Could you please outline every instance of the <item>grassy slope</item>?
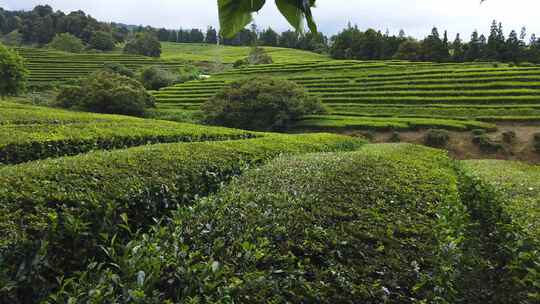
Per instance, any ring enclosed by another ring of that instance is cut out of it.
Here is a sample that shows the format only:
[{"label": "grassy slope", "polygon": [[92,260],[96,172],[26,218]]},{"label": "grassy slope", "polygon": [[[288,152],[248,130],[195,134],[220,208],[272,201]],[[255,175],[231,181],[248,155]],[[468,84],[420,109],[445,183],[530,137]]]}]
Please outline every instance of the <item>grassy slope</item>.
[{"label": "grassy slope", "polygon": [[[166,60],[175,60],[198,61],[212,62],[233,63],[237,60],[245,58],[250,51],[250,47],[221,46],[204,44],[162,42],[162,58]],[[275,63],[301,62],[308,61],[315,61],[330,60],[325,56],[310,52],[285,48],[269,47],[263,47],[272,57]]]}]

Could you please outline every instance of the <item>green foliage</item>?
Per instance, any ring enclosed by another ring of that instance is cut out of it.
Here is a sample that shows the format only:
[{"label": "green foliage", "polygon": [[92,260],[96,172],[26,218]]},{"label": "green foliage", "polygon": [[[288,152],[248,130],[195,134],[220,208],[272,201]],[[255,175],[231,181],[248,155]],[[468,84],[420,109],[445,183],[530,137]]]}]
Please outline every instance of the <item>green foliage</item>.
[{"label": "green foliage", "polygon": [[392,132],[390,139],[390,142],[397,143],[401,142],[401,137],[399,132]]},{"label": "green foliage", "polygon": [[[0,125],[0,132],[12,135],[0,138],[0,164],[13,164],[45,158],[79,154],[97,150],[110,150],[150,144],[178,142],[190,142],[250,138],[256,135],[231,129],[205,127],[171,122],[146,120],[132,120],[121,117],[115,117],[107,121],[108,117],[95,116],[96,122],[89,121],[84,122],[85,115],[77,113],[83,119],[79,121],[44,124]],[[78,115],[72,115],[69,119],[78,119]]]},{"label": "green foliage", "polygon": [[227,88],[213,97],[202,106],[206,121],[212,124],[244,129],[257,130],[283,130],[289,128],[295,121],[304,115],[324,112],[325,110],[318,99],[309,95],[299,86],[292,82],[283,80],[267,78],[255,78],[248,80],[234,82]]},{"label": "green foliage", "polygon": [[28,76],[28,71],[25,66],[23,58],[14,51],[7,48],[0,43],[0,98],[7,96],[11,96],[21,94],[25,89]]},{"label": "green foliage", "polygon": [[463,201],[467,204],[473,219],[478,223],[477,229],[473,233],[479,237],[475,245],[479,247],[477,260],[484,260],[476,265],[476,271],[481,274],[481,287],[474,292],[475,299],[480,303],[537,303],[540,299],[540,250],[540,212],[540,183],[540,174],[539,167],[516,162],[489,160],[463,162],[461,181]]},{"label": "green foliage", "polygon": [[127,42],[124,48],[124,53],[129,54],[141,55],[151,57],[160,57],[161,53],[161,45],[159,41],[153,33],[147,32],[138,33],[135,38]]},{"label": "green foliage", "polygon": [[141,234],[130,243],[125,251],[119,252],[111,258],[114,264],[122,265],[121,271],[103,264],[91,268],[71,280],[60,295],[64,301],[71,297],[78,301],[90,301],[87,290],[99,290],[118,302],[125,302],[128,296],[123,290],[136,290],[142,303],[185,303],[192,299],[210,303],[282,303],[377,303],[383,299],[387,303],[427,302],[454,303],[453,286],[461,257],[462,228],[467,221],[465,211],[459,201],[456,179],[444,153],[412,145],[374,145],[363,151],[350,153],[330,153],[280,158],[256,170],[251,170],[216,195],[199,201],[191,208],[179,208],[167,226],[157,226],[148,234]]},{"label": "green foliage", "polygon": [[102,51],[109,51],[113,50],[115,45],[114,42],[112,35],[110,32],[100,31],[95,31],[97,32],[93,32],[91,38],[89,42],[89,46],[94,49]]},{"label": "green foliage", "polygon": [[0,38],[0,42],[6,44],[4,45],[13,46],[19,46],[22,44],[23,40],[22,34],[17,30],[14,30]]},{"label": "green foliage", "polygon": [[[221,32],[222,35],[229,38],[233,36],[252,21],[252,13],[257,12],[264,6],[266,0],[219,0],[218,3]],[[277,7],[290,24],[300,31],[303,29],[303,21],[306,20],[309,27],[312,32],[317,32],[317,28],[312,16],[311,9],[315,4],[315,0],[300,1],[292,0],[276,0]]]},{"label": "green foliage", "polygon": [[68,33],[60,33],[62,34],[57,34],[49,45],[51,47],[57,50],[74,53],[79,53],[83,51],[85,47],[82,40]]},{"label": "green foliage", "polygon": [[116,63],[112,62],[113,63],[105,63],[103,69],[108,72],[113,73],[120,74],[120,75],[128,77],[133,78],[135,77],[135,73],[130,69],[124,65],[120,63]]},{"label": "green foliage", "polygon": [[448,131],[439,129],[429,129],[424,136],[424,143],[427,145],[434,147],[446,147],[450,139],[450,134]]},{"label": "green foliage", "polygon": [[158,90],[164,87],[170,86],[177,82],[177,77],[171,72],[167,70],[161,69],[160,67],[152,66],[147,67],[143,67],[139,73],[139,79],[146,89],[151,90]]},{"label": "green foliage", "polygon": [[179,83],[183,83],[189,81],[198,79],[201,75],[201,71],[196,67],[188,64],[178,69],[177,78],[177,82]]},{"label": "green foliage", "polygon": [[508,144],[513,144],[516,140],[517,136],[515,131],[511,130],[507,130],[502,133],[502,137],[503,141],[504,142]]},{"label": "green foliage", "polygon": [[263,48],[259,47],[254,47],[250,52],[249,56],[246,58],[246,62],[251,65],[266,64],[272,64],[273,62],[272,57],[269,55],[267,53]]},{"label": "green foliage", "polygon": [[63,107],[80,109],[92,112],[114,114],[122,114],[139,116],[144,114],[145,109],[154,106],[154,98],[146,91],[141,83],[128,77],[105,71],[95,73],[80,81],[80,85],[63,87],[58,97],[58,101]]},{"label": "green foliage", "polygon": [[[320,134],[295,136],[281,135],[266,135],[258,139],[222,142],[155,145],[110,152],[97,152],[84,155],[4,167],[0,169],[0,183],[7,186],[0,189],[0,231],[3,237],[0,241],[0,286],[10,286],[0,289],[0,301],[12,303],[34,303],[39,302],[62,283],[61,277],[68,277],[94,263],[109,263],[123,248],[138,229],[146,230],[158,218],[165,216],[174,208],[192,205],[195,199],[218,190],[222,184],[251,165],[255,165],[284,153],[298,153],[353,150],[362,144],[358,140],[342,136]],[[84,293],[91,297],[100,295],[91,293]],[[11,221],[16,216],[17,222]]]},{"label": "green foliage", "polygon": [[474,143],[479,146],[479,147],[483,152],[490,153],[495,153],[504,150],[504,148],[502,144],[493,140],[486,134],[481,134],[483,135],[474,136],[473,139],[473,143]]},{"label": "green foliage", "polygon": [[533,142],[534,148],[536,152],[540,153],[540,133],[535,133],[537,134],[534,134],[533,138]]}]

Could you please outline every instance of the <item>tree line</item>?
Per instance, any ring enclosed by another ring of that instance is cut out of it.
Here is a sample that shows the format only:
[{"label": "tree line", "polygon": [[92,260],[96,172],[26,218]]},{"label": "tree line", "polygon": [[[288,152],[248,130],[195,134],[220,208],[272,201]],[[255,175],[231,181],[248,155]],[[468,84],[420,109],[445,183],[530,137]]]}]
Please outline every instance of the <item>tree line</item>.
[{"label": "tree line", "polygon": [[417,61],[452,62],[492,61],[509,62],[525,62],[540,63],[540,41],[533,33],[527,41],[527,31],[524,26],[518,34],[514,29],[505,37],[502,23],[493,20],[488,37],[475,30],[471,35],[469,41],[465,42],[459,33],[450,41],[446,30],[441,34],[436,26],[426,38],[419,40],[409,37],[402,31],[396,36],[369,29],[363,32],[356,27],[350,25],[344,30],[332,38],[329,51],[333,58],[344,59],[377,60],[384,59],[395,59]]},{"label": "tree line", "polygon": [[337,59],[381,60],[394,59],[417,61],[456,62],[483,61],[519,62],[527,61],[540,64],[540,41],[533,33],[528,40],[526,28],[522,28],[519,33],[513,30],[506,37],[501,23],[493,21],[488,37],[474,30],[467,43],[459,33],[453,40],[449,40],[447,31],[440,33],[436,26],[425,38],[420,40],[407,36],[402,29],[397,36],[372,29],[362,31],[356,26],[349,25],[336,35],[329,37],[320,32],[300,34],[290,30],[279,33],[271,28],[258,29],[256,25],[241,30],[231,38],[222,37],[214,27],[209,27],[205,30],[197,29],[169,29],[100,22],[82,11],[75,11],[68,14],[61,11],[54,11],[49,5],[40,5],[29,11],[7,11],[0,8],[0,32],[4,42],[45,45],[50,43],[59,34],[68,33],[78,38],[95,49],[107,50],[113,47],[115,43],[125,42],[143,34],[151,34],[162,42],[222,44],[236,46],[252,46],[256,45],[292,48],[327,53]]}]

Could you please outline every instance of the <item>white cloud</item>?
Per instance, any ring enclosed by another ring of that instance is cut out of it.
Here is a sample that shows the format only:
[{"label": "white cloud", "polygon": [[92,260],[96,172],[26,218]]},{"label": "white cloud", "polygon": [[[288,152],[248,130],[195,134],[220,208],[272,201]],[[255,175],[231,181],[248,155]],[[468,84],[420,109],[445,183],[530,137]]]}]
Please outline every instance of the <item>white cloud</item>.
[{"label": "white cloud", "polygon": [[[540,0],[489,0],[480,6],[479,0],[318,0],[318,7],[314,12],[321,30],[328,34],[336,33],[350,21],[362,28],[388,29],[395,34],[402,28],[410,35],[422,37],[428,34],[432,26],[437,26],[442,31],[447,28],[452,39],[456,32],[462,32],[462,37],[468,37],[475,28],[484,33],[488,31],[491,20],[496,19],[504,23],[507,34],[511,28],[518,30],[523,26],[527,26],[530,32],[540,33],[540,19],[536,16],[540,10]],[[132,24],[147,24],[158,27],[177,28],[181,27],[188,28],[193,27],[204,28],[208,25],[217,25],[217,13],[216,0],[101,0],[86,1],[82,0],[0,0],[0,6],[16,9],[29,9],[38,4],[48,4],[57,9],[68,11],[82,9],[102,21],[114,21]],[[255,16],[257,24],[261,27],[271,26],[278,30],[284,30],[289,27],[270,0],[270,4],[259,15]]]}]

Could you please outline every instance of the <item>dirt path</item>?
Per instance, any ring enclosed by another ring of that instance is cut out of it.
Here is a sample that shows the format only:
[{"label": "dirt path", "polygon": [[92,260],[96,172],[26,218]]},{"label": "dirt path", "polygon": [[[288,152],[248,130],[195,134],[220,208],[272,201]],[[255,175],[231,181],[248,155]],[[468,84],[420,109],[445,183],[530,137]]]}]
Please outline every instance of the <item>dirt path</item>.
[{"label": "dirt path", "polygon": [[[474,135],[470,132],[450,132],[451,136],[450,142],[447,148],[452,156],[457,159],[496,159],[517,160],[535,163],[540,163],[540,153],[534,152],[533,141],[534,134],[540,132],[540,124],[510,123],[497,123],[498,131],[486,134],[493,140],[504,144],[504,150],[496,153],[489,153],[482,151],[472,140]],[[420,144],[424,144],[424,136],[427,130],[422,130],[418,131],[414,131],[398,132],[401,142]],[[370,133],[368,137],[372,137],[372,142],[378,143],[391,142],[393,132],[378,132],[374,133]],[[502,133],[506,131],[514,131],[516,134],[516,140],[511,144],[502,143]],[[350,135],[356,136],[368,133],[369,132],[349,132]]]}]

